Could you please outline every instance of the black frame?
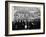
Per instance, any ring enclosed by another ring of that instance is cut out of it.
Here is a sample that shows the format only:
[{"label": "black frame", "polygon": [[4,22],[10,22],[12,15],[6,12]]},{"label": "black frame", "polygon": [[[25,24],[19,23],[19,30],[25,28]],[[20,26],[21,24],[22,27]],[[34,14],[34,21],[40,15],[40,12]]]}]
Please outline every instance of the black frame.
[{"label": "black frame", "polygon": [[[24,2],[20,1],[5,1],[5,36],[14,36],[18,35],[16,36],[21,35],[30,35],[41,34],[45,34],[45,3],[35,2],[26,2],[22,1]],[[34,4],[42,4],[44,9],[43,12],[43,14],[44,18],[43,16],[44,24],[43,29],[44,27],[43,32],[44,33],[34,33],[22,34],[17,34],[9,35],[8,32],[8,2],[12,2],[16,3],[14,2],[20,3],[24,3],[31,4],[29,3]]]}]

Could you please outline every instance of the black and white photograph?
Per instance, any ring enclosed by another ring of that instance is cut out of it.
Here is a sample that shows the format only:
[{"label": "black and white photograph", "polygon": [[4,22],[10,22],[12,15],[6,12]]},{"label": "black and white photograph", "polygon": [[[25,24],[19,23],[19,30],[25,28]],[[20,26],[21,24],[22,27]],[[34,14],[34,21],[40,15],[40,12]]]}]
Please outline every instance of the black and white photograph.
[{"label": "black and white photograph", "polygon": [[[6,2],[6,6],[5,4],[6,10],[6,17],[7,15],[6,19],[6,24],[7,22],[6,29],[6,35],[21,35],[25,34],[23,35],[28,34],[44,34],[45,31],[44,26],[45,26],[44,23],[44,11],[45,13],[44,8],[44,3],[40,3],[32,2],[28,3],[30,2]],[[8,13],[9,14],[7,14],[7,13]]]},{"label": "black and white photograph", "polygon": [[40,8],[34,7],[20,7],[22,6],[18,7],[20,6],[16,7],[18,6],[13,6],[14,11],[13,14],[12,26],[12,30],[27,30],[36,29],[40,29]]}]

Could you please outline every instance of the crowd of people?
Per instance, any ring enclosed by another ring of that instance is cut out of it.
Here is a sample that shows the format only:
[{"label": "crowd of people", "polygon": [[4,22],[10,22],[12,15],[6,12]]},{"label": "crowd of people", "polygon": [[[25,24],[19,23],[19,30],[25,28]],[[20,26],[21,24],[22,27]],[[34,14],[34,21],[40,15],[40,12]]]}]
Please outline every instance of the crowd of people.
[{"label": "crowd of people", "polygon": [[20,20],[13,22],[12,23],[12,29],[15,30],[20,30],[31,29],[39,29],[40,27],[40,20],[39,19],[37,20],[32,21],[34,22],[25,20],[18,21]]},{"label": "crowd of people", "polygon": [[[32,7],[30,8],[21,7],[23,8],[20,7],[19,10],[17,6],[18,11],[17,9],[16,13],[14,13],[14,16],[12,24],[12,29],[14,30],[18,30],[31,29],[39,29],[40,27],[40,12],[39,8]],[[15,9],[16,9],[16,8],[15,7]],[[28,10],[27,11],[27,9],[28,9]]]}]

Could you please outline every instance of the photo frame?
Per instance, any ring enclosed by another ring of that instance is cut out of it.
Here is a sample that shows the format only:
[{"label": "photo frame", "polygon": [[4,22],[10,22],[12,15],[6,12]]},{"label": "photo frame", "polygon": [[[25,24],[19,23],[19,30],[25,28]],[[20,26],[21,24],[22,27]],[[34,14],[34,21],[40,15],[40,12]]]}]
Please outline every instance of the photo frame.
[{"label": "photo frame", "polygon": [[6,36],[10,36],[23,35],[29,35],[40,34],[44,34],[45,32],[45,3],[35,2],[29,2],[15,1],[5,1],[5,34]]}]

